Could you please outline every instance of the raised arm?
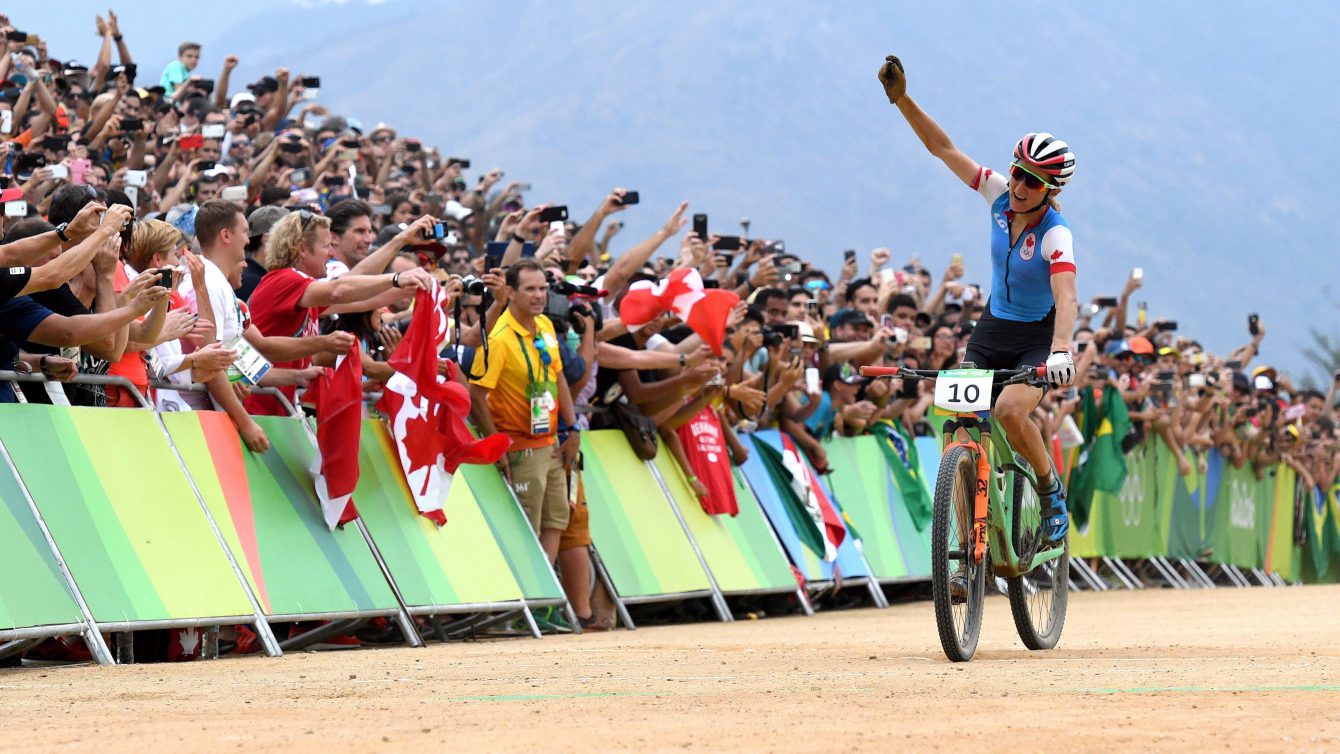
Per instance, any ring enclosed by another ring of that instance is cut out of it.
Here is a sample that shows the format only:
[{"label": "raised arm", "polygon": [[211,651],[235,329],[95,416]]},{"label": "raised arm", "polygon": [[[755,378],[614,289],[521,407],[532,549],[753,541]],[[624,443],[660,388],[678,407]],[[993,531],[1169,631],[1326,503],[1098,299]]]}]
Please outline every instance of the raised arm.
[{"label": "raised arm", "polygon": [[586,224],[581,227],[568,245],[568,259],[567,270],[568,274],[574,274],[582,267],[582,261],[594,250],[594,242],[598,229],[608,216],[625,208],[622,199],[627,190],[617,187],[603,200]]},{"label": "raised arm", "polygon": [[960,151],[953,143],[947,133],[906,94],[907,81],[901,61],[896,56],[888,56],[878,75],[891,104],[895,104],[915,133],[929,152],[939,159],[964,183],[971,186],[977,181],[980,166],[977,162]]}]

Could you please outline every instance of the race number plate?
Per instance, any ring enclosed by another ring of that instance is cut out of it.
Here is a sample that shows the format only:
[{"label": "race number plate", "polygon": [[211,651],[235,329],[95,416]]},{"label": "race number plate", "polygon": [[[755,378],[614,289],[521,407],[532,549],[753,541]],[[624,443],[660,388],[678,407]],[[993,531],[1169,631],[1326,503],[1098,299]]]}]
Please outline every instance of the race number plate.
[{"label": "race number plate", "polygon": [[940,371],[935,384],[934,404],[937,409],[936,413],[940,415],[988,411],[990,407],[993,371],[974,369]]}]

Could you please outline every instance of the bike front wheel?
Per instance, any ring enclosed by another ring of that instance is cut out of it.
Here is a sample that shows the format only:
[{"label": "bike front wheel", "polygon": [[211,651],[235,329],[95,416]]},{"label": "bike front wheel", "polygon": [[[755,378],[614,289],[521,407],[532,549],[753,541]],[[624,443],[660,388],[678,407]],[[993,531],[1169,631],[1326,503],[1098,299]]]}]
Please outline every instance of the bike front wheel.
[{"label": "bike front wheel", "polygon": [[933,600],[939,637],[946,656],[955,663],[971,660],[978,642],[984,607],[986,573],[990,556],[975,563],[972,554],[972,527],[977,475],[976,459],[967,447],[952,447],[943,455],[938,473],[933,506],[931,559]]},{"label": "bike front wheel", "polygon": [[[1068,542],[1063,542],[1063,552],[1057,557],[1035,567],[1025,574],[1008,579],[1008,594],[1016,629],[1025,646],[1031,650],[1053,649],[1058,642],[1064,625],[1068,596]],[[1050,549],[1049,545],[1042,541],[1040,499],[1023,474],[1015,473],[1013,499],[1014,511],[1011,534],[1016,552]]]}]

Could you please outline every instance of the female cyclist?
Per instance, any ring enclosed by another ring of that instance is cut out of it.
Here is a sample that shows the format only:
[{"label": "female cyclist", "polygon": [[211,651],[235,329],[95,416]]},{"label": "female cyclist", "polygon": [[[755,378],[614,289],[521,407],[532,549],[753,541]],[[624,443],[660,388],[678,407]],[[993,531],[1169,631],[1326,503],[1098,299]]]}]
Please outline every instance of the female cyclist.
[{"label": "female cyclist", "polygon": [[[1010,369],[1046,364],[1048,381],[1059,386],[1072,382],[1075,369],[1069,345],[1078,309],[1071,233],[1055,199],[1073,174],[1075,159],[1066,143],[1046,133],[1029,133],[1016,144],[1008,178],[982,166],[956,148],[944,130],[907,95],[904,68],[897,57],[888,56],[878,75],[891,104],[895,104],[925,147],[966,184],[986,198],[991,214],[992,289],[988,304],[969,341],[964,360],[984,369]],[[1045,535],[1053,542],[1061,541],[1068,529],[1065,493],[1039,429],[1028,417],[1044,395],[1043,389],[1022,384],[1004,387],[992,411],[1014,447],[1037,472]]]}]

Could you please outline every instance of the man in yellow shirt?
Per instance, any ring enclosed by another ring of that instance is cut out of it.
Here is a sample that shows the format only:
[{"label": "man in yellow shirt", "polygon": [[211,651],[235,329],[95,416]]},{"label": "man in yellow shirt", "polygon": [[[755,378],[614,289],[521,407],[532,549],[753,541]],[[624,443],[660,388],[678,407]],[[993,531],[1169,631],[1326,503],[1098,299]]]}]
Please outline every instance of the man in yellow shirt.
[{"label": "man in yellow shirt", "polygon": [[[472,417],[484,436],[500,431],[512,438],[512,449],[498,464],[518,498],[551,563],[556,557],[561,534],[570,521],[566,472],[576,458],[580,444],[571,394],[562,372],[556,335],[551,321],[542,314],[547,303],[549,286],[542,267],[532,259],[522,259],[510,266],[506,274],[508,306],[488,335],[488,350],[477,349],[470,375],[483,375],[471,381]],[[563,444],[556,442],[558,432],[567,434]]]}]

